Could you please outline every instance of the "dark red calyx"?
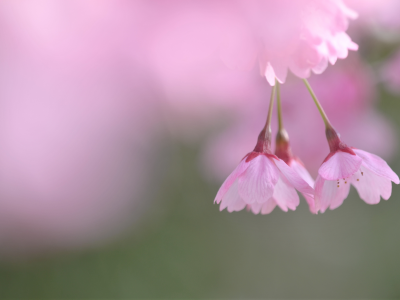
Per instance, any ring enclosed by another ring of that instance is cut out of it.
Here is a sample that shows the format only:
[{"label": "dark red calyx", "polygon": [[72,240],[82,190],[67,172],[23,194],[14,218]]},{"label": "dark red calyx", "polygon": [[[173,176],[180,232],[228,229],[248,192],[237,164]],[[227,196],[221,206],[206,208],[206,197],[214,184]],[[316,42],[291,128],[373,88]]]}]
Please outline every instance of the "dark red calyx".
[{"label": "dark red calyx", "polygon": [[326,130],[326,135],[330,149],[330,152],[342,151],[354,155],[356,154],[351,150],[351,148],[341,141],[337,133],[332,127],[328,127]]},{"label": "dark red calyx", "polygon": [[290,160],[294,157],[293,156],[289,142],[289,138],[288,134],[285,129],[282,129],[278,131],[276,138],[276,146],[275,153],[277,157],[283,160],[287,164],[289,164]]},{"label": "dark red calyx", "polygon": [[270,158],[278,159],[279,158],[275,155],[270,153],[264,153],[252,151],[253,152],[248,153],[243,159],[246,159],[245,162],[249,162],[260,155],[263,155]]},{"label": "dark red calyx", "polygon": [[260,155],[263,155],[267,157],[272,158],[279,159],[275,156],[277,155],[272,154],[271,147],[271,133],[269,129],[265,128],[260,132],[260,133],[258,137],[257,143],[253,151],[247,154],[243,159],[246,159],[246,162],[248,162]]},{"label": "dark red calyx", "polygon": [[335,152],[339,150],[341,141],[336,131],[331,127],[327,127],[326,130],[326,137],[330,148],[330,152]]},{"label": "dark red calyx", "polygon": [[266,130],[266,128],[264,128],[260,133],[258,137],[257,143],[253,151],[256,152],[263,153],[272,154],[271,147],[271,133]]},{"label": "dark red calyx", "polygon": [[336,151],[332,152],[331,151],[325,159],[324,159],[323,163],[327,161],[338,151],[340,151],[348,153],[352,155],[356,155],[353,150],[349,147],[348,147],[343,143],[342,142],[340,148]]},{"label": "dark red calyx", "polygon": [[336,131],[331,127],[330,127],[326,129],[326,135],[330,149],[330,152],[323,162],[323,163],[330,159],[337,151],[340,151],[348,153],[352,155],[356,155],[353,150],[340,140],[340,139]]}]

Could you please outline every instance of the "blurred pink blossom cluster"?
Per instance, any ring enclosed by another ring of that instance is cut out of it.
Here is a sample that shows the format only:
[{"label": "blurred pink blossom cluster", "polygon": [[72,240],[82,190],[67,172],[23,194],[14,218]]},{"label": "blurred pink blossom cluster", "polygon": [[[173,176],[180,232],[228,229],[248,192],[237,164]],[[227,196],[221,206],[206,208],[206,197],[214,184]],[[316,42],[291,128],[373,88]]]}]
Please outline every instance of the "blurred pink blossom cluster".
[{"label": "blurred pink blossom cluster", "polygon": [[275,82],[276,77],[280,83],[285,81],[289,69],[296,75],[302,78],[309,78],[311,70],[317,74],[322,73],[330,63],[334,65],[338,58],[346,58],[349,50],[357,50],[358,47],[345,32],[348,27],[348,18],[353,19],[357,17],[356,13],[345,6],[341,1],[332,0],[270,1],[250,0],[252,1],[238,1],[242,13],[238,15],[242,20],[236,21],[232,27],[233,31],[226,35],[221,52],[222,59],[231,67],[251,67],[258,56],[259,60],[261,73],[272,86]]}]

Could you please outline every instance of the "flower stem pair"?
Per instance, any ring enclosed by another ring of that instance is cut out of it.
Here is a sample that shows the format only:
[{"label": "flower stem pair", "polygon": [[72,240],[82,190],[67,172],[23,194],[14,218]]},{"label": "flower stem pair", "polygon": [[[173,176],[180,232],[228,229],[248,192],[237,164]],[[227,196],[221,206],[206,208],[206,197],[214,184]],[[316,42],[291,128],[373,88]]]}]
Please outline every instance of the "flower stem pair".
[{"label": "flower stem pair", "polygon": [[[265,147],[270,148],[271,140],[271,124],[273,105],[275,94],[277,94],[277,101],[278,123],[278,131],[276,139],[277,145],[280,144],[288,143],[289,138],[287,133],[283,126],[282,109],[281,104],[280,89],[280,85],[277,79],[275,85],[272,89],[267,120],[263,131],[262,131]],[[340,148],[340,140],[337,133],[331,124],[325,112],[310,85],[306,79],[303,80],[322,118],[325,125],[326,136],[328,141],[331,152],[336,150]]]},{"label": "flower stem pair", "polygon": [[268,113],[266,123],[264,128],[260,135],[263,134],[265,135],[263,137],[268,145],[270,149],[272,132],[271,131],[271,121],[272,117],[273,105],[275,96],[275,92],[277,95],[277,102],[278,124],[278,131],[276,139],[277,148],[281,148],[278,146],[283,146],[283,144],[287,144],[289,140],[288,134],[287,133],[283,126],[282,109],[281,105],[280,88],[280,83],[276,80],[275,84],[272,88],[271,96]]}]

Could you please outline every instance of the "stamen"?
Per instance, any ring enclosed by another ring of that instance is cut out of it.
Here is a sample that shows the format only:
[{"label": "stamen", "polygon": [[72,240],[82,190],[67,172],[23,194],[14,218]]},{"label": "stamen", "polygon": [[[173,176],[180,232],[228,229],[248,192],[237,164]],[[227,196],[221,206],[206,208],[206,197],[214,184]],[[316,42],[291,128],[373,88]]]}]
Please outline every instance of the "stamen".
[{"label": "stamen", "polygon": [[362,177],[363,176],[363,172],[361,172]]},{"label": "stamen", "polygon": [[345,184],[347,184],[347,181],[345,181]]},{"label": "stamen", "polygon": [[359,181],[359,179],[356,180]]},{"label": "stamen", "polygon": [[336,186],[339,188],[339,185]]}]

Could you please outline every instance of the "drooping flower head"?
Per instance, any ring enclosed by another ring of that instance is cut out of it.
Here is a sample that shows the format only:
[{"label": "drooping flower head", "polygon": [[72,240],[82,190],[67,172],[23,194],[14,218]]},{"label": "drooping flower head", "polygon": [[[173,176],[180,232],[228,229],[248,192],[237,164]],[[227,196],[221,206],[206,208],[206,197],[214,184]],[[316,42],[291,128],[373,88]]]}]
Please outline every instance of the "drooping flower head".
[{"label": "drooping flower head", "polygon": [[318,75],[326,69],[329,61],[332,65],[340,58],[346,58],[349,50],[357,50],[358,47],[345,32],[348,27],[348,19],[353,19],[357,17],[356,13],[345,6],[341,0],[300,0],[296,1],[284,0],[279,1],[241,0],[240,4],[242,16],[240,25],[236,24],[232,34],[227,35],[221,51],[221,57],[226,64],[234,68],[251,66],[258,58],[260,65],[261,76],[265,76],[270,85],[275,85],[275,77],[281,84],[285,81],[288,69],[301,78],[309,78],[311,70]]},{"label": "drooping flower head", "polygon": [[386,200],[390,198],[392,189],[391,182],[398,184],[400,183],[399,178],[382,158],[368,152],[354,148],[349,147],[342,142],[333,128],[327,128],[326,133],[330,148],[330,152],[320,168],[315,187],[315,200],[320,211],[324,212],[327,208],[334,209],[341,205],[348,195],[351,183],[356,188],[361,199],[370,204],[376,204],[380,202],[380,197]]},{"label": "drooping flower head", "polygon": [[232,173],[228,177],[222,185],[218,192],[214,201],[220,205],[220,211],[226,208],[229,212],[241,210],[247,206],[256,214],[260,213],[267,214],[271,212],[277,204],[284,211],[295,210],[299,203],[299,197],[295,189],[306,194],[313,195],[313,188],[282,160],[271,152],[271,130],[270,125],[274,93],[273,89],[266,125],[259,135],[257,143],[253,151],[247,154]]},{"label": "drooping flower head", "polygon": [[318,171],[318,176],[315,183],[315,201],[316,209],[325,212],[327,208],[334,209],[340,206],[348,195],[350,188],[350,184],[354,185],[358,192],[360,197],[368,204],[376,204],[380,202],[380,197],[386,200],[390,198],[392,189],[391,182],[400,183],[399,178],[382,158],[370,153],[355,148],[349,147],[343,143],[329,121],[323,109],[307,81],[304,80],[307,87],[324,121],[326,130],[325,129],[330,151]]}]

